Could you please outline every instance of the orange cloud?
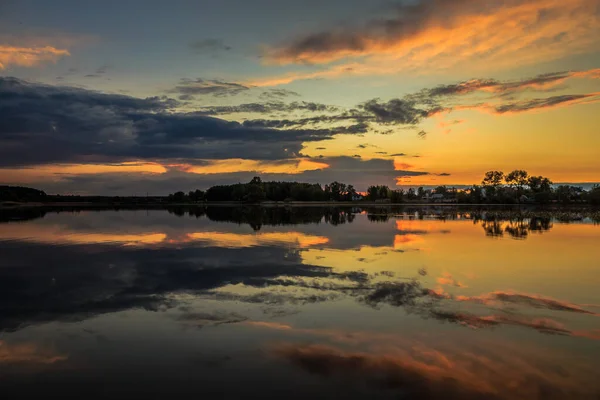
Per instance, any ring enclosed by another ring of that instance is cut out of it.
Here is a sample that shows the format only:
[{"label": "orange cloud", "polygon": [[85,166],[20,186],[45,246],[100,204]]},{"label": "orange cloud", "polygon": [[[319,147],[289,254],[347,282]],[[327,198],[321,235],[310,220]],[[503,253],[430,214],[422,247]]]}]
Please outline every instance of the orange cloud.
[{"label": "orange cloud", "polygon": [[51,46],[37,47],[24,47],[0,45],[0,70],[7,68],[10,66],[27,67],[32,67],[37,66],[45,62],[55,62],[61,57],[70,55],[69,51],[64,49],[59,49]]},{"label": "orange cloud", "polygon": [[287,160],[275,162],[264,161],[244,159],[225,159],[221,160],[210,160],[204,165],[191,165],[187,164],[169,165],[170,167],[179,169],[189,173],[202,174],[217,174],[241,172],[272,173],[291,174],[299,174],[306,171],[311,171],[329,168],[329,164],[303,159]]},{"label": "orange cloud", "polygon": [[483,68],[502,68],[553,60],[569,54],[576,54],[594,50],[600,39],[600,23],[597,0],[509,0],[501,2],[470,0],[451,2],[438,0],[416,5],[399,7],[396,14],[386,19],[374,19],[363,26],[342,30],[331,30],[303,36],[281,46],[267,49],[265,60],[272,64],[315,63],[321,64],[350,59],[355,61],[340,63],[319,71],[285,75],[257,80],[252,83],[258,86],[283,84],[299,79],[328,78],[346,74],[364,74],[395,73],[401,71],[422,71],[443,70],[454,67]]},{"label": "orange cloud", "polygon": [[63,175],[97,174],[112,173],[134,173],[161,174],[168,171],[162,164],[151,162],[126,162],[115,164],[67,164],[39,165],[16,169],[14,168],[0,168],[0,179],[6,183],[15,183],[38,182],[44,179],[61,179]]},{"label": "orange cloud", "polygon": [[462,110],[473,110],[488,114],[497,115],[509,115],[539,112],[581,104],[590,104],[600,102],[600,92],[591,92],[593,93],[570,95],[561,95],[535,99],[523,100],[510,103],[485,103],[473,105],[462,105],[453,107],[453,110],[459,111]]}]

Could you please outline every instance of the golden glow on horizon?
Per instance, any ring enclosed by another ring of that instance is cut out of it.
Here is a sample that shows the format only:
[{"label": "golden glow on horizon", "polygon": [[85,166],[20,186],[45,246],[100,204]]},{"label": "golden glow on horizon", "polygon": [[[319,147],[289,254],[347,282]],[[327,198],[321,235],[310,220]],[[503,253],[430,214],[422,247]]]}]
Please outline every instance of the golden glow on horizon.
[{"label": "golden glow on horizon", "polygon": [[199,174],[217,174],[243,172],[270,173],[291,174],[298,174],[303,172],[329,168],[328,164],[305,159],[300,159],[277,161],[265,161],[245,159],[224,159],[220,160],[205,160],[207,165],[191,165],[187,164],[173,165],[168,166],[190,173]]},{"label": "golden glow on horizon", "polygon": [[58,180],[69,175],[126,173],[163,174],[172,169],[195,174],[218,174],[242,172],[248,172],[282,174],[299,174],[306,171],[311,171],[330,168],[328,164],[305,159],[298,159],[279,161],[265,161],[242,159],[226,159],[222,160],[206,160],[206,165],[177,164],[137,161],[127,162],[116,164],[54,164],[34,166],[23,168],[0,168],[0,180],[4,183],[21,183],[38,182],[45,179]]},{"label": "golden glow on horizon", "polygon": [[168,171],[163,165],[153,162],[133,161],[115,164],[54,164],[34,166],[23,168],[0,168],[0,179],[5,183],[34,182],[43,179],[61,179],[61,175],[78,175],[116,173],[132,173],[155,174],[162,174]]}]

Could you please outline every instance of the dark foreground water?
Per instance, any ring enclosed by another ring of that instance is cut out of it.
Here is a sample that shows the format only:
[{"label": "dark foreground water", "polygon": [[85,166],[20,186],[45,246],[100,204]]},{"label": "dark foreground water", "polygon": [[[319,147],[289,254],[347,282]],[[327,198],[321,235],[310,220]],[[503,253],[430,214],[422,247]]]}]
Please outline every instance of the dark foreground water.
[{"label": "dark foreground water", "polygon": [[427,399],[600,399],[600,226],[587,219],[566,223],[544,217],[507,220],[495,213],[462,211],[416,210],[231,209],[97,211],[46,213],[31,209],[22,215],[4,217],[0,227],[0,398],[57,398],[76,395],[80,398],[364,398]]}]

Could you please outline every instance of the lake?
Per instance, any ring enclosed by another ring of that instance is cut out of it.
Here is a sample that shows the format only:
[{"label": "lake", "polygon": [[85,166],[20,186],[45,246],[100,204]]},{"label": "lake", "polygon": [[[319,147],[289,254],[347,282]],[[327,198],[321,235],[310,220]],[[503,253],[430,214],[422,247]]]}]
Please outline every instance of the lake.
[{"label": "lake", "polygon": [[497,210],[473,210],[444,207],[363,209],[198,207],[166,210],[75,210],[59,212],[30,209],[3,216],[0,226],[0,389],[3,398],[75,394],[81,398],[176,398],[187,396],[202,398],[331,398],[458,399],[600,399],[600,225],[585,216],[557,219],[545,214],[514,218]]}]

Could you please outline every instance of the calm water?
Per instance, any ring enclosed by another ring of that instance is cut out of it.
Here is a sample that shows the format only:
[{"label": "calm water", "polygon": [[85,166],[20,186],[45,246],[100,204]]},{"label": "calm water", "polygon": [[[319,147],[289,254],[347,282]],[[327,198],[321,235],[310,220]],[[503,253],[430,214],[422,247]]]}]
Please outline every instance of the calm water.
[{"label": "calm water", "polygon": [[92,211],[49,213],[29,210],[24,221],[5,217],[0,225],[0,390],[3,398],[75,393],[83,398],[121,398],[129,395],[168,399],[186,396],[233,398],[249,396],[271,398],[518,399],[600,399],[600,227],[587,220],[565,223],[544,219],[508,221],[468,213],[440,215],[403,210],[394,212],[326,211],[320,209],[246,210],[221,208],[189,213],[184,210],[118,211]]}]

